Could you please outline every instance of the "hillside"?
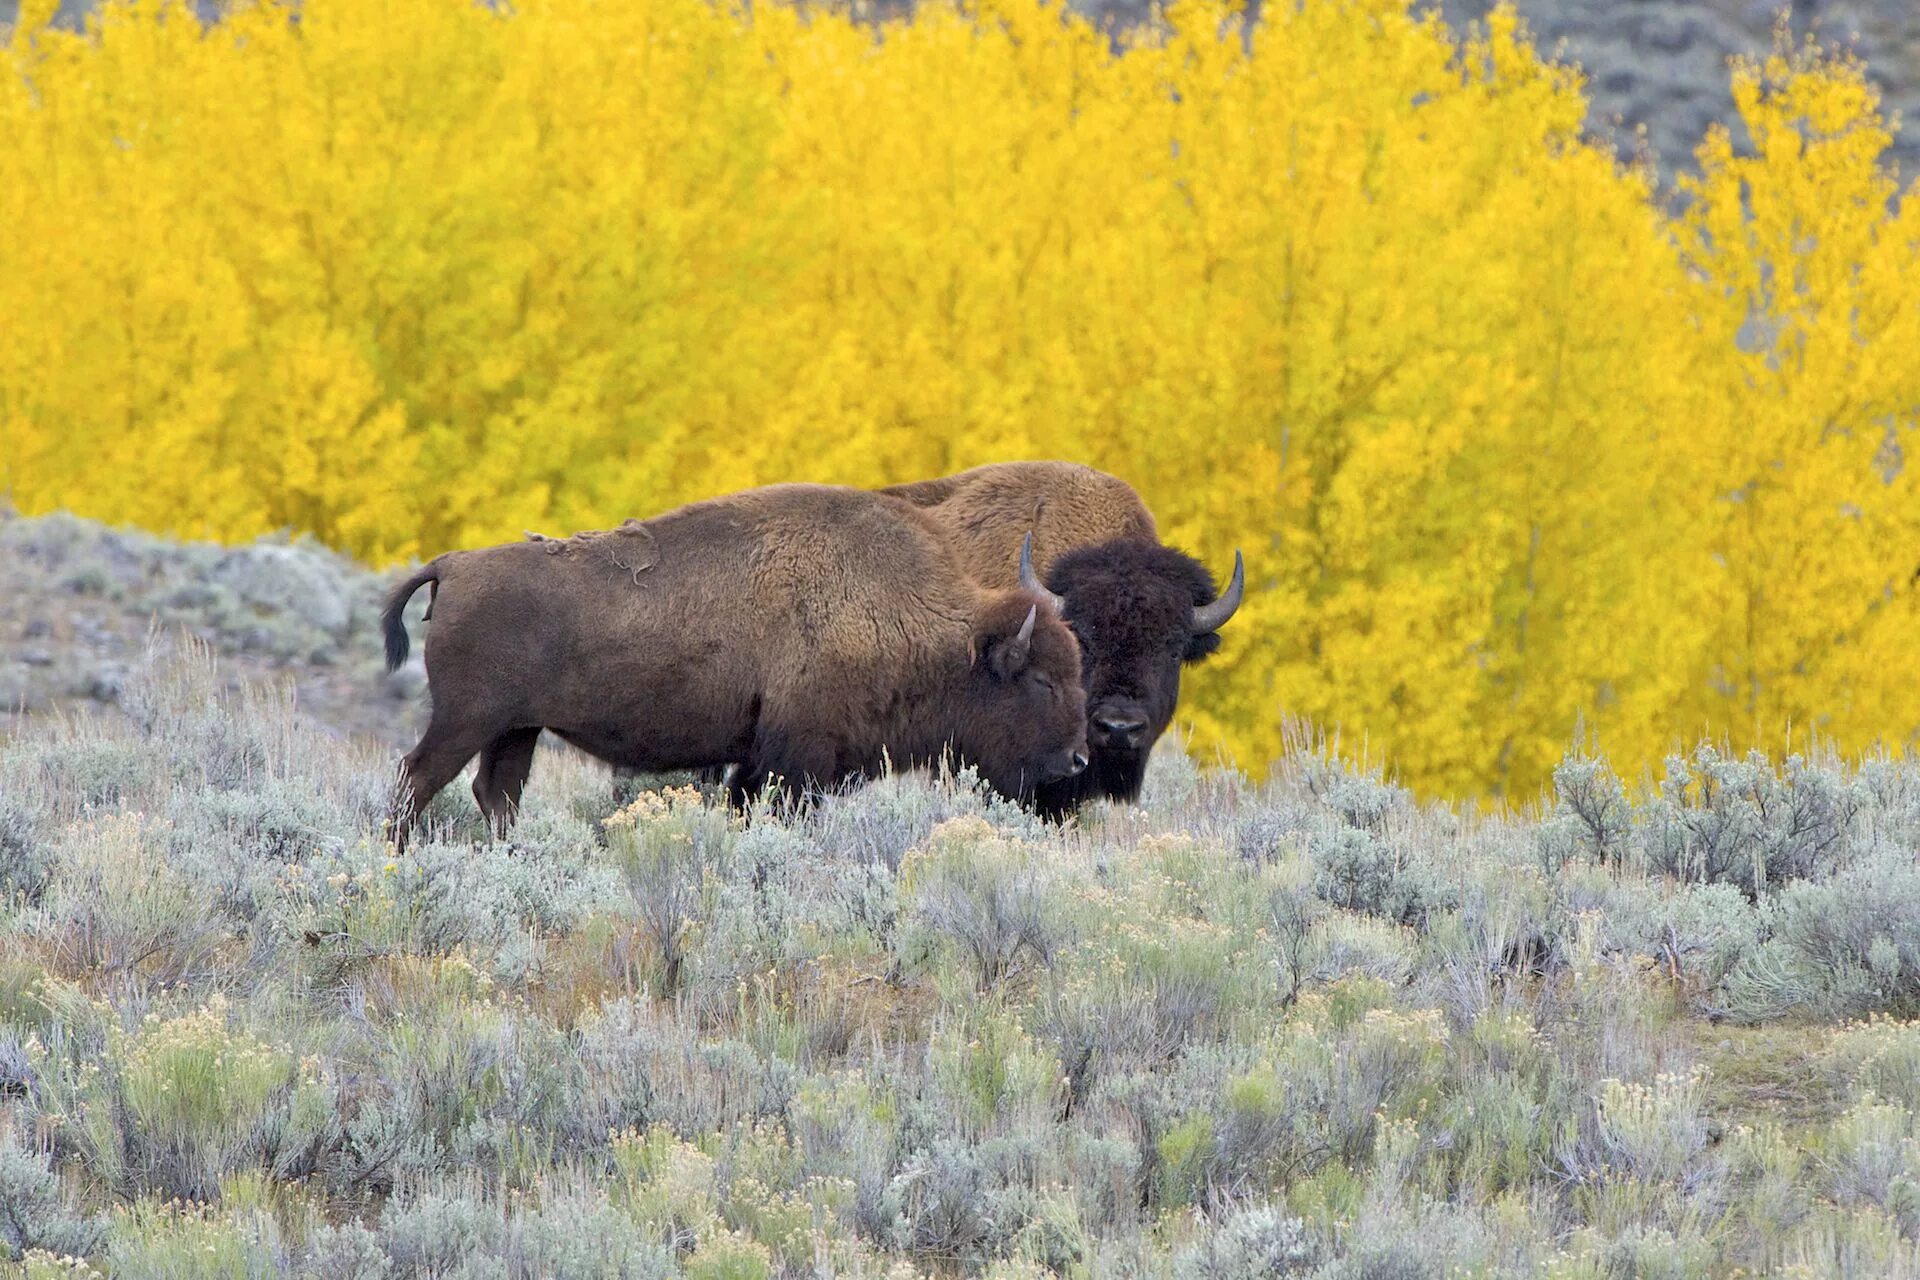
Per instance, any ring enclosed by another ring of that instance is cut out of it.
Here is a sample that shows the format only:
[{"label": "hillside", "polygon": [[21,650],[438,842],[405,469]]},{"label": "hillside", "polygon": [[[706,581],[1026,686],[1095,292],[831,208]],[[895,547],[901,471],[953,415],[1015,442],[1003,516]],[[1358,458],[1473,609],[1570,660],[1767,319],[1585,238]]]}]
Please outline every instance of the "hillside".
[{"label": "hillside", "polygon": [[[1536,32],[1544,49],[1560,49],[1587,71],[1591,101],[1589,128],[1616,128],[1622,151],[1632,153],[1635,128],[1644,127],[1659,159],[1662,179],[1670,182],[1678,169],[1693,169],[1692,151],[1712,123],[1738,124],[1728,85],[1727,62],[1733,56],[1763,56],[1771,50],[1778,16],[1789,12],[1792,34],[1848,47],[1867,61],[1871,77],[1884,93],[1886,109],[1910,121],[1920,118],[1920,7],[1907,0],[1689,0],[1636,0],[1630,3],[1594,3],[1590,0],[1519,0],[1516,6]],[[1891,155],[1909,180],[1920,168],[1920,136],[1910,132],[1896,140]],[[1489,0],[1443,0],[1442,11],[1450,22],[1478,21],[1493,7]]]},{"label": "hillside", "polygon": [[1702,748],[1642,795],[1578,754],[1561,765],[1554,807],[1540,817],[1480,818],[1430,805],[1300,736],[1268,782],[1197,770],[1174,749],[1157,757],[1143,805],[1050,830],[951,781],[899,778],[829,801],[796,822],[732,820],[687,790],[637,790],[563,752],[543,751],[511,841],[488,843],[461,787],[432,806],[432,836],[398,859],[379,838],[391,753],[319,731],[290,698],[189,651],[128,668],[114,712],[30,717],[0,750],[0,1258],[28,1257],[27,1277],[525,1277],[1073,1276],[1238,1280],[1274,1277],[1920,1276],[1920,1024],[1888,1020],[1920,1013],[1920,763],[1732,760]]},{"label": "hillside", "polygon": [[367,736],[391,745],[412,744],[422,725],[424,678],[417,648],[411,663],[389,677],[383,669],[377,619],[387,579],[308,541],[264,539],[238,547],[168,540],[63,514],[23,519],[0,507],[0,738],[21,714],[121,704],[129,674],[153,647],[166,652],[188,635],[221,656],[224,676],[232,682],[289,680],[301,710],[322,731]]}]

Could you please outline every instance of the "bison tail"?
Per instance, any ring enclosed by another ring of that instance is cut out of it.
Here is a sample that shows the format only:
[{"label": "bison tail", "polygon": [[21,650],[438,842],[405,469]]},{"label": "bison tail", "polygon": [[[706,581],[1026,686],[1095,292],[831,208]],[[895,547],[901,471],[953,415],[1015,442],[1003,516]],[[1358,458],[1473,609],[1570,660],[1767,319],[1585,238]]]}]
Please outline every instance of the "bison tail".
[{"label": "bison tail", "polygon": [[411,598],[422,585],[439,582],[439,569],[437,560],[427,564],[397,587],[389,598],[382,615],[382,628],[385,642],[386,664],[389,671],[397,670],[406,660],[409,650],[409,638],[405,627],[404,612]]}]

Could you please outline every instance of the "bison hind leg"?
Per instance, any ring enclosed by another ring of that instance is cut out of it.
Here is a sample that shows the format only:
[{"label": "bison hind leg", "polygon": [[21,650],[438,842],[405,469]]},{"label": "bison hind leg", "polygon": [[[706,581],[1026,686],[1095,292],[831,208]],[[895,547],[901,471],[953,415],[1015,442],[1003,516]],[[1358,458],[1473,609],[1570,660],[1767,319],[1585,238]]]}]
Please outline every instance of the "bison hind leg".
[{"label": "bison hind leg", "polygon": [[503,837],[517,816],[523,789],[530,773],[534,752],[541,729],[536,726],[512,730],[497,737],[481,750],[473,788],[476,800],[495,837]]},{"label": "bison hind leg", "polygon": [[434,796],[457,777],[465,765],[496,735],[488,732],[472,730],[468,725],[451,723],[436,712],[419,743],[401,762],[395,798],[389,813],[388,834],[399,850],[404,851],[410,831]]}]

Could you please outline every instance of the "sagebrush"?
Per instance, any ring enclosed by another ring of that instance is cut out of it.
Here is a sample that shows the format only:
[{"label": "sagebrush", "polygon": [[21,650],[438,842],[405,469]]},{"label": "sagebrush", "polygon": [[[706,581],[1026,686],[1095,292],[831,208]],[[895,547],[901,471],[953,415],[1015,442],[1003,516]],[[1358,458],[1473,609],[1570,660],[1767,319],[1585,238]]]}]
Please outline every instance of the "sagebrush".
[{"label": "sagebrush", "polygon": [[1553,806],[1539,815],[1485,816],[1434,806],[1302,734],[1269,780],[1197,770],[1168,743],[1139,808],[1097,807],[1057,829],[982,793],[968,778],[892,777],[791,817],[732,815],[687,783],[618,781],[572,752],[544,752],[512,840],[493,842],[464,794],[435,804],[417,850],[398,858],[379,833],[391,753],[317,733],[283,693],[230,691],[204,657],[133,673],[128,716],[37,721],[0,747],[0,1251],[38,1277],[1044,1276],[1266,1277],[1920,1275],[1920,883],[1920,764],[1908,758],[1770,760],[1701,747],[1650,786],[1622,784],[1593,753],[1568,753]]}]

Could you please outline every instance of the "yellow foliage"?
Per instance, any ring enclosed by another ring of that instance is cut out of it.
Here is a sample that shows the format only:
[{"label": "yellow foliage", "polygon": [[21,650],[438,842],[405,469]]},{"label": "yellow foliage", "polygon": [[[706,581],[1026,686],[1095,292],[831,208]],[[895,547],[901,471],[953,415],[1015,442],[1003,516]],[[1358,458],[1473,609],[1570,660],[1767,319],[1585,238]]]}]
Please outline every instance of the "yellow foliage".
[{"label": "yellow foliage", "polygon": [[1542,62],[1508,10],[1465,39],[1398,0],[1272,6],[1251,34],[1215,0],[1185,0],[1122,53],[1086,23],[1035,0],[924,5],[911,22],[689,0],[254,4],[204,27],[183,4],[113,0],[82,35],[55,30],[32,4],[5,46],[0,99],[0,487],[26,512],[59,508],[224,540],[292,526],[379,564],[519,534],[599,526],[750,484],[797,479],[880,485],[1020,456],[1079,458],[1134,482],[1172,540],[1219,566],[1244,545],[1252,589],[1222,654],[1190,678],[1185,707],[1200,740],[1256,767],[1277,749],[1283,712],[1358,732],[1427,793],[1530,794],[1581,719],[1629,770],[1703,729],[1745,742],[1816,730],[1848,748],[1914,739],[1920,695],[1912,670],[1920,517],[1908,449],[1920,394],[1920,201],[1891,212],[1886,127],[1860,67],[1799,52],[1736,70],[1733,88],[1754,155],[1710,135],[1681,215],[1579,132],[1585,109],[1578,73]]},{"label": "yellow foliage", "polygon": [[1855,747],[1881,736],[1910,743],[1920,719],[1920,683],[1912,678],[1916,653],[1916,548],[1920,548],[1920,489],[1911,460],[1920,384],[1920,203],[1910,197],[1890,214],[1896,185],[1878,160],[1891,140],[1861,66],[1847,60],[1818,61],[1803,53],[1735,67],[1733,94],[1755,143],[1753,156],[1737,156],[1725,130],[1715,130],[1703,145],[1681,242],[1707,285],[1691,309],[1720,359],[1710,368],[1714,401],[1732,406],[1728,430],[1695,442],[1691,467],[1713,477],[1710,546],[1718,567],[1707,680],[1694,686],[1698,720],[1727,724],[1739,738],[1764,739],[1790,723]]}]

